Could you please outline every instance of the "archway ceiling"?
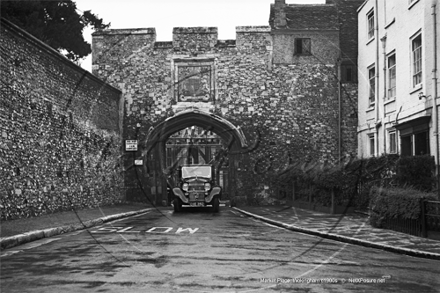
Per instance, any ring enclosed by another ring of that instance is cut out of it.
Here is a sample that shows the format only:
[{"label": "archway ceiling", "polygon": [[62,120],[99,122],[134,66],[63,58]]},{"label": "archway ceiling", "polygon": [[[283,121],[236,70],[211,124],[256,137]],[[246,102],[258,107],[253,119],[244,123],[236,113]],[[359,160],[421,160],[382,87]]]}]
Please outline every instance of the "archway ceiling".
[{"label": "archway ceiling", "polygon": [[148,152],[158,143],[165,143],[169,136],[178,131],[195,125],[214,132],[218,135],[227,143],[232,145],[232,146],[244,149],[248,147],[245,135],[239,127],[237,127],[227,120],[217,115],[205,112],[195,109],[183,111],[162,122],[152,129],[150,131],[145,142],[146,146],[146,152]]}]

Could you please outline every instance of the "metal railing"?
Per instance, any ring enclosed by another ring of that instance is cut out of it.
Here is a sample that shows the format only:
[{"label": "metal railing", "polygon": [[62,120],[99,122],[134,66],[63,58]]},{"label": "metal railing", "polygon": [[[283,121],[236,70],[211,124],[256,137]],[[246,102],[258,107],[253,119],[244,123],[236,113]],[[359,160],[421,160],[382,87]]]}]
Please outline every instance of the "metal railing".
[{"label": "metal railing", "polygon": [[406,233],[412,235],[431,238],[433,234],[440,234],[440,201],[432,201],[421,199],[420,204],[421,211],[419,219],[407,219],[399,218],[385,219],[383,223],[384,228],[400,232]]},{"label": "metal railing", "polygon": [[[420,202],[420,214],[418,219],[390,218],[384,219],[383,226],[384,228],[421,237],[440,239],[440,201],[436,201],[421,199]],[[291,197],[293,203],[302,204],[302,208],[311,208],[316,194],[309,193],[305,198],[294,186],[286,186],[280,185],[279,187],[278,194],[279,198]],[[363,184],[359,184],[355,196],[351,205],[355,207],[358,211],[369,211],[369,195],[364,192],[362,192]],[[326,195],[331,199],[332,212],[334,212],[334,192],[331,193]]]},{"label": "metal railing", "polygon": [[421,217],[422,221],[421,230],[423,237],[428,237],[429,232],[440,232],[440,201],[436,201],[422,200],[421,203]]},{"label": "metal railing", "polygon": [[423,236],[422,225],[423,227],[423,220],[421,219],[409,219],[395,218],[389,219],[389,218],[384,220],[383,224],[383,228],[388,229],[395,231],[401,232],[412,235],[419,236]]}]

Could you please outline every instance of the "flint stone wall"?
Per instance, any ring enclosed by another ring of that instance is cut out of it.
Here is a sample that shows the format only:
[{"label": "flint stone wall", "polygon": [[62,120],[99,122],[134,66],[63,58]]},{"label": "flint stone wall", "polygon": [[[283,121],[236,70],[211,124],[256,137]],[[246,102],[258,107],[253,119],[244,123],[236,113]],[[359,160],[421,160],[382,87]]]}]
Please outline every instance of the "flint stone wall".
[{"label": "flint stone wall", "polygon": [[121,114],[120,91],[106,84],[70,61],[54,50],[9,22],[2,19],[0,44],[1,54],[0,143],[0,216],[1,220],[35,216],[75,208],[91,207],[108,204],[113,204],[124,200],[123,176],[119,159],[121,140]]}]

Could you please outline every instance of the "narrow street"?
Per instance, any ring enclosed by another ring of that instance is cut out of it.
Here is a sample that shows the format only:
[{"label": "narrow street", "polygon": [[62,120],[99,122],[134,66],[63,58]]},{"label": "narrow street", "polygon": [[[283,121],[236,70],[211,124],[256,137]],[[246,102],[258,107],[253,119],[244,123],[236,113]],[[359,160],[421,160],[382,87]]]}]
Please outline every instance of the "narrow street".
[{"label": "narrow street", "polygon": [[174,213],[167,207],[93,228],[37,241],[2,251],[1,259],[1,283],[3,292],[286,292],[438,292],[440,269],[438,261],[417,258],[333,241],[285,230],[246,217],[229,208],[222,207],[220,213],[214,214],[208,209],[187,208],[181,213]]}]

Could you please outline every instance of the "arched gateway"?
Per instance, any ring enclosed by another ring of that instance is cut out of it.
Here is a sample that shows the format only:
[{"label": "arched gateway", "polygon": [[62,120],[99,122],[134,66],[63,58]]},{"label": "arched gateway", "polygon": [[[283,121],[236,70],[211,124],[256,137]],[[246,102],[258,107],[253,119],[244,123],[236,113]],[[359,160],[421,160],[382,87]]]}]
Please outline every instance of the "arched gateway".
[{"label": "arched gateway", "polygon": [[150,130],[145,141],[145,151],[144,155],[152,150],[159,143],[163,149],[166,141],[171,134],[188,127],[194,126],[199,126],[205,129],[213,132],[217,134],[233,149],[244,149],[248,148],[246,137],[240,127],[237,127],[227,120],[215,114],[205,112],[198,109],[192,109],[180,112],[173,116],[165,120]]},{"label": "arched gateway", "polygon": [[[156,204],[160,204],[169,203],[169,194],[162,191],[169,190],[179,184],[175,176],[177,170],[181,165],[182,161],[175,157],[170,160],[168,152],[170,148],[167,143],[172,135],[186,129],[192,129],[194,133],[194,128],[203,129],[206,137],[206,133],[212,134],[204,142],[204,146],[212,145],[210,141],[212,137],[218,137],[222,143],[216,142],[217,152],[208,154],[204,153],[208,158],[203,161],[206,163],[211,163],[216,170],[215,175],[218,181],[220,181],[227,198],[234,198],[234,187],[233,189],[234,175],[234,162],[235,154],[246,152],[251,148],[248,144],[247,139],[240,127],[233,124],[229,121],[217,115],[197,109],[190,109],[181,112],[165,120],[154,127],[150,128],[146,138],[141,144],[143,150],[142,156],[146,162],[147,174],[152,175],[148,185]],[[192,140],[198,137],[193,133],[186,137],[181,137],[187,140],[191,140],[191,144],[183,144],[190,149],[197,150]],[[227,155],[229,163],[225,166],[218,162]],[[223,182],[229,182],[233,184],[226,184]],[[190,151],[185,152],[190,156]],[[197,165],[198,160],[194,161]]]}]

